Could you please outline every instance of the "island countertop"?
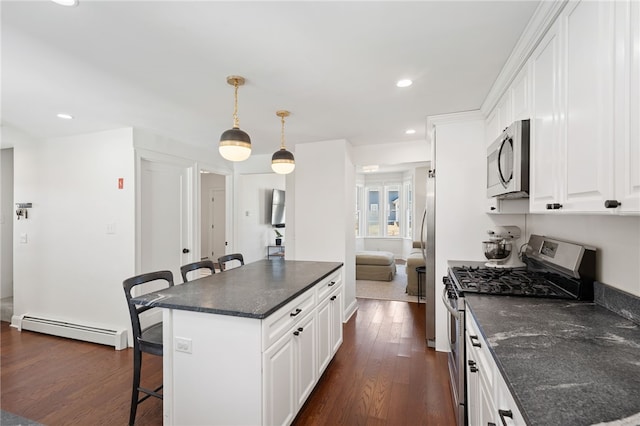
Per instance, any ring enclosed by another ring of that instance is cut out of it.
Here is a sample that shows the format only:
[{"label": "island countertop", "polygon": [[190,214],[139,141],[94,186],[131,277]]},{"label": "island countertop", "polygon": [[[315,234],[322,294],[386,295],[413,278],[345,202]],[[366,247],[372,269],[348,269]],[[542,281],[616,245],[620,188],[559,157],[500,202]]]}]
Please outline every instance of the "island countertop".
[{"label": "island countertop", "polygon": [[344,265],[340,262],[300,261],[287,260],[262,260],[200,278],[183,284],[177,284],[172,287],[133,298],[132,303],[141,305],[224,315],[263,319]]},{"label": "island countertop", "polygon": [[504,377],[523,413],[532,425],[588,425],[610,422],[614,424],[637,424],[640,419],[640,399],[636,396],[640,386],[640,326],[594,303],[585,302],[503,296],[465,295],[467,304],[476,320]]}]

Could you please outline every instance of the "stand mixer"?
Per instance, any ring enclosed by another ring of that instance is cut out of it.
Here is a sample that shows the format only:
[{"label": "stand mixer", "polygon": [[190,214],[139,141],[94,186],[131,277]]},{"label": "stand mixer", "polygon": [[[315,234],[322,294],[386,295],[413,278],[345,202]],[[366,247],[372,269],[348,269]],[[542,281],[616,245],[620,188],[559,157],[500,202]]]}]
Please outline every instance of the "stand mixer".
[{"label": "stand mixer", "polygon": [[526,265],[518,259],[518,255],[513,256],[513,240],[518,240],[521,236],[521,230],[516,226],[499,226],[492,230],[486,231],[489,235],[489,241],[483,241],[483,248],[485,256],[488,260],[485,266],[496,268],[514,268],[523,267]]}]

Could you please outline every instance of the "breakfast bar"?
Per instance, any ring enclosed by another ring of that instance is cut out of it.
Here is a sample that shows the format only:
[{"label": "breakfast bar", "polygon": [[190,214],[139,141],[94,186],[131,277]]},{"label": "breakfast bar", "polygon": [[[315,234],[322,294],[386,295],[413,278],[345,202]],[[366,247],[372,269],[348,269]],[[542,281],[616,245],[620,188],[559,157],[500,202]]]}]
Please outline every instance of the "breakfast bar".
[{"label": "breakfast bar", "polygon": [[163,412],[165,425],[189,425],[290,424],[342,342],[342,262],[286,261],[261,260],[244,266],[208,276],[164,290],[134,298],[132,303],[162,308],[163,328]]}]

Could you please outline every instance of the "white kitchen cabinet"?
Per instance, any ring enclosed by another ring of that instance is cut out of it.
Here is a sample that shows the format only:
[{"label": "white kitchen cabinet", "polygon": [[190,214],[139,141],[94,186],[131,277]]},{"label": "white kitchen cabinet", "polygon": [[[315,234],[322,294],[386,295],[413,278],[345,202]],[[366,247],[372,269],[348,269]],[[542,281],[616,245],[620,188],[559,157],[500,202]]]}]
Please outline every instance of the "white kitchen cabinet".
[{"label": "white kitchen cabinet", "polygon": [[559,64],[560,39],[558,25],[554,25],[547,33],[533,53],[530,59],[530,65],[532,84],[532,114],[530,128],[530,212],[544,211],[548,203],[554,203],[557,199],[559,190],[556,185],[560,183],[559,165],[560,161],[560,133],[559,76],[560,72]]},{"label": "white kitchen cabinet", "polygon": [[525,64],[514,80],[509,89],[511,100],[511,121],[530,119],[531,113],[530,78],[529,65]]},{"label": "white kitchen cabinet", "polygon": [[340,276],[336,276],[330,280],[322,287],[318,288],[318,375],[322,374],[326,368],[341,344],[343,339],[342,326],[342,313],[343,309],[342,304],[342,285]]},{"label": "white kitchen cabinet", "polygon": [[[632,44],[633,24],[628,24],[628,37],[622,36],[616,26],[624,16],[618,9],[624,6],[617,2],[575,1],[568,4],[532,55],[529,63],[532,81],[531,166],[530,211],[534,213],[549,212],[587,213],[638,212],[638,203],[633,201],[640,193],[640,181],[638,171],[638,138],[620,138],[620,117],[627,117],[632,122],[633,101],[637,103],[638,93],[627,95],[620,87],[623,74],[628,76],[627,87],[632,87],[638,73],[632,77],[632,61],[616,61],[616,51],[628,51],[626,46]],[[621,207],[609,210],[605,205],[616,205],[607,200],[622,202]],[[628,105],[618,99],[622,96],[629,97]],[[630,11],[635,5],[626,5]]]},{"label": "white kitchen cabinet", "polygon": [[316,322],[314,313],[310,312],[265,352],[263,356],[264,373],[265,416],[266,424],[273,425],[287,425],[292,422],[298,410],[312,391],[316,381]]},{"label": "white kitchen cabinet", "polygon": [[[189,340],[192,344],[189,350],[166,350],[163,358],[164,396],[164,424],[189,425],[228,425],[232,424],[271,425],[287,425],[291,423],[319,380],[319,357],[322,340],[319,335],[319,321],[321,317],[318,300],[330,301],[337,310],[342,298],[342,272],[341,267],[263,319],[169,308],[163,309],[163,330],[165,347],[173,348],[175,339]],[[340,323],[327,322],[328,335],[335,336],[339,327],[339,337],[342,342],[342,317],[331,309],[327,311]],[[326,342],[330,355],[324,363],[328,364],[338,348],[333,342]]]},{"label": "white kitchen cabinet", "polygon": [[466,368],[467,386],[467,413],[469,425],[495,425],[522,426],[526,424],[492,356],[487,343],[483,336],[471,312],[467,309],[465,324],[466,328],[465,335],[465,340],[467,364]]},{"label": "white kitchen cabinet", "polygon": [[616,35],[617,45],[622,46],[616,50],[621,53],[616,56],[616,108],[615,155],[615,200],[621,204],[615,209],[623,214],[628,213],[637,214],[640,210],[640,3],[636,1],[621,1],[616,3]]},{"label": "white kitchen cabinet", "polygon": [[511,125],[514,121],[519,120],[529,119],[531,114],[530,95],[530,81],[528,65],[525,65],[518,74],[508,89],[485,121],[485,137],[487,146],[494,142],[500,136],[504,129]]}]

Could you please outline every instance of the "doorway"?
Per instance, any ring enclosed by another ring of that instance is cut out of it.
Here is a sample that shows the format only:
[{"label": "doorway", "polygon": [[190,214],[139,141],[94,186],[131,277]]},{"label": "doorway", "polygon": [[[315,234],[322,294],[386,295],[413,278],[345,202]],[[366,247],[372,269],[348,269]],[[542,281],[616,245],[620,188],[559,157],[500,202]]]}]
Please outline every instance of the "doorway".
[{"label": "doorway", "polygon": [[1,175],[0,179],[1,185],[0,191],[1,207],[0,215],[1,237],[0,257],[1,261],[0,272],[1,270],[0,291],[0,320],[10,322],[13,314],[13,228],[15,215],[13,187],[14,177],[14,159],[13,148],[0,149],[0,157],[1,161],[0,168]]},{"label": "doorway", "polygon": [[200,171],[201,216],[201,239],[200,258],[213,260],[215,262],[217,258],[226,254],[227,241],[226,236],[226,193],[225,186],[227,176],[204,171]]},{"label": "doorway", "polygon": [[140,184],[141,190],[140,221],[140,251],[141,255],[140,264],[141,272],[145,272],[169,269],[176,277],[180,277],[180,266],[190,262],[192,258],[192,208],[189,202],[191,187],[190,176],[192,168],[177,164],[149,160],[142,158],[141,163]]}]

